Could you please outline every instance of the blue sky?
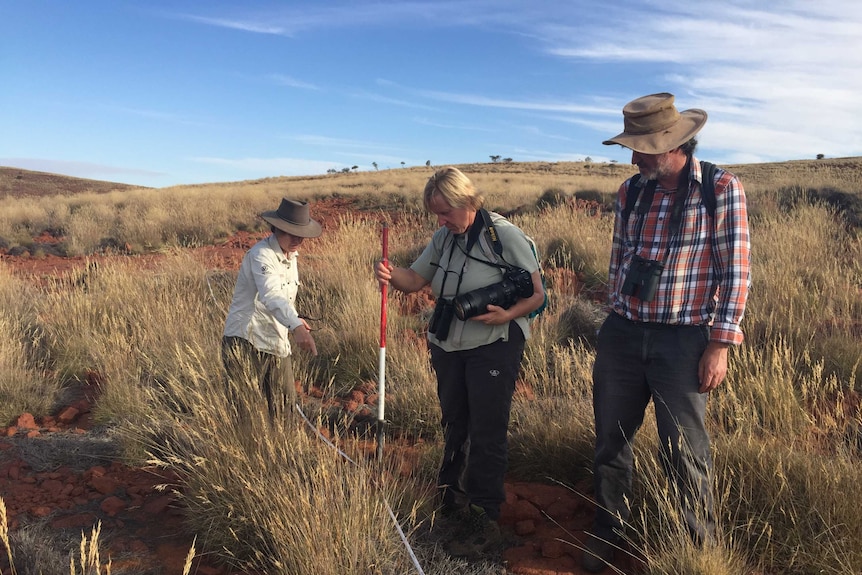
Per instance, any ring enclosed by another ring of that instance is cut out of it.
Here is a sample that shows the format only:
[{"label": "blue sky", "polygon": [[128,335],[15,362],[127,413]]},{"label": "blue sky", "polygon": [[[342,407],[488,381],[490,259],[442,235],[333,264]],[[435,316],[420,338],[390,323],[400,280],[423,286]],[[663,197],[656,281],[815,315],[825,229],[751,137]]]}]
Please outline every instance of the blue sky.
[{"label": "blue sky", "polygon": [[622,130],[621,106],[641,94],[674,92],[679,109],[705,108],[710,118],[700,135],[699,157],[721,163],[747,163],[862,155],[862,3],[857,0],[638,0],[424,0],[412,1],[244,0],[177,1],[158,0],[4,0],[0,5],[0,165],[148,186],[237,181],[284,175],[309,175],[354,166],[368,170],[414,166],[488,162],[491,154],[518,161],[631,160],[625,149],[600,143]]}]

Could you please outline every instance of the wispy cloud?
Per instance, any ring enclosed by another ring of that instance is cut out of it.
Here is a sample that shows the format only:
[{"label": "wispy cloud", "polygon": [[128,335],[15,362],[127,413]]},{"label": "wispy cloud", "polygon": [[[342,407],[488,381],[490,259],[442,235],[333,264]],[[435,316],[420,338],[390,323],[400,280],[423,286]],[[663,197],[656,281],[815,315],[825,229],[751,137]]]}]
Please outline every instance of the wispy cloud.
[{"label": "wispy cloud", "polygon": [[215,12],[216,8],[204,9],[198,14],[174,14],[170,16],[206,25],[233,29],[252,33],[291,36],[323,29],[355,28],[360,26],[373,27],[409,24],[442,27],[483,25],[493,23],[502,24],[508,21],[518,21],[505,6],[519,4],[510,0],[460,0],[404,1],[390,2],[375,0],[346,3],[338,6],[311,3],[295,6],[274,3],[264,8],[244,9],[231,6],[232,16],[202,14]]},{"label": "wispy cloud", "polygon": [[365,150],[372,149],[381,149],[392,148],[379,143],[318,135],[306,134],[302,134],[288,137],[291,139],[307,145],[332,149],[342,148],[343,149],[361,149]]},{"label": "wispy cloud", "polygon": [[188,117],[178,113],[150,109],[129,107],[115,104],[104,104],[99,106],[99,110],[106,110],[110,112],[131,116],[135,116],[151,120],[168,123],[187,126],[206,126],[208,123],[201,120]]},{"label": "wispy cloud", "polygon": [[334,167],[335,162],[312,160],[296,158],[231,158],[209,157],[192,157],[191,161],[208,165],[217,166],[248,173],[266,175],[300,175],[325,172],[326,170]]},{"label": "wispy cloud", "polygon": [[179,14],[174,17],[207,25],[237,30],[247,32],[262,34],[290,36],[290,32],[286,29],[278,25],[268,24],[261,20],[244,19],[242,18],[234,19],[183,14]]},{"label": "wispy cloud", "polygon": [[[838,0],[827,0],[815,3],[787,0],[758,5],[743,0],[691,2],[676,0],[643,3],[643,9],[632,11],[626,19],[614,20],[588,29],[547,26],[544,38],[548,54],[573,60],[649,66],[660,74],[683,107],[700,107],[711,114],[700,141],[706,145],[720,147],[722,142],[732,142],[739,156],[756,157],[763,161],[792,157],[804,154],[854,155],[862,152],[862,76],[857,72],[862,66],[862,4]],[[618,101],[618,106],[637,94],[636,84]],[[720,20],[703,18],[705,14],[721,14]],[[608,43],[607,38],[622,39]]]},{"label": "wispy cloud", "polygon": [[0,157],[0,165],[19,168],[27,170],[61,174],[88,179],[100,179],[118,176],[137,176],[158,177],[166,174],[161,172],[88,162],[35,158],[11,157]]},{"label": "wispy cloud", "polygon": [[320,90],[320,88],[314,84],[297,79],[291,76],[277,73],[267,75],[267,79],[271,82],[277,85],[308,90]]},{"label": "wispy cloud", "polygon": [[422,117],[415,117],[411,120],[416,124],[448,130],[476,131],[479,132],[492,132],[497,131],[486,127],[480,126],[460,124],[446,123]]},{"label": "wispy cloud", "polygon": [[402,107],[418,109],[430,111],[439,111],[435,107],[413,101],[406,100],[360,90],[353,93],[353,97],[374,102]]}]

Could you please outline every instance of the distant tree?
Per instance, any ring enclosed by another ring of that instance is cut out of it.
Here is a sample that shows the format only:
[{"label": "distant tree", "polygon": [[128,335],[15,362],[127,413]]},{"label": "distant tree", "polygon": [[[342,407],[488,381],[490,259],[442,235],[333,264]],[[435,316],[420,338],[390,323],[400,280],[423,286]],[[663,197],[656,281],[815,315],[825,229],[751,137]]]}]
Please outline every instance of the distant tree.
[{"label": "distant tree", "polygon": [[610,161],[611,164],[616,164],[617,162],[617,160],[613,159],[611,160]]},{"label": "distant tree", "polygon": [[359,166],[357,165],[355,165],[350,168],[350,169],[355,171],[358,170]]},{"label": "distant tree", "polygon": [[502,162],[503,161],[505,163],[510,163],[514,160],[511,158],[503,158]]},{"label": "distant tree", "polygon": [[349,167],[345,167],[341,169],[342,174],[343,173],[348,173],[350,172],[350,168]]},{"label": "distant tree", "polygon": [[588,163],[592,162],[592,158],[588,156],[584,159],[585,164],[586,163]]},{"label": "distant tree", "polygon": [[403,169],[405,166],[405,162],[403,161],[400,162],[402,167]]},{"label": "distant tree", "polygon": [[425,167],[431,167],[432,165],[430,160],[426,161],[425,165],[427,166]]},{"label": "distant tree", "polygon": [[820,160],[825,158],[824,154],[821,153],[816,155],[816,159]]},{"label": "distant tree", "polygon": [[493,163],[497,163],[501,157],[500,155],[492,155],[490,156],[489,156],[492,162]]},{"label": "distant tree", "polygon": [[378,170],[378,166],[377,162],[372,162],[372,165],[374,168],[376,172]]},{"label": "distant tree", "polygon": [[337,173],[337,170],[333,168],[329,168],[326,173],[328,174],[332,174]]}]

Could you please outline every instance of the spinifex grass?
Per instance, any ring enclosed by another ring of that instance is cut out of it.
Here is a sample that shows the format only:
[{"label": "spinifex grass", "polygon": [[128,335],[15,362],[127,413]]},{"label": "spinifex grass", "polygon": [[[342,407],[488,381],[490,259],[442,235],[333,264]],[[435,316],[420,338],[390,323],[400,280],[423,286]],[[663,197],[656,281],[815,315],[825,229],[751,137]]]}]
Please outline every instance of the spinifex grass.
[{"label": "spinifex grass", "polygon": [[[425,317],[434,303],[424,294],[390,296],[387,356],[387,418],[392,436],[421,437],[427,447],[418,471],[379,487],[371,463],[347,464],[307,433],[252,417],[243,423],[224,401],[218,345],[236,270],[212,270],[188,253],[171,253],[147,269],[108,263],[48,285],[0,273],[0,295],[9,337],[0,347],[0,362],[20,375],[6,382],[5,395],[37,412],[50,409],[26,399],[34,388],[49,396],[63,382],[96,370],[106,381],[95,410],[100,424],[134,424],[148,433],[129,436],[128,456],[146,451],[182,471],[189,521],[202,547],[234,563],[290,567],[301,573],[317,555],[336,572],[404,573],[411,570],[382,502],[390,501],[405,526],[421,525],[428,508],[427,495],[439,449],[439,410],[424,338]],[[653,468],[655,449],[650,419],[639,435],[634,538],[651,572],[741,573],[760,569],[775,573],[819,572],[846,575],[862,572],[862,518],[847,501],[861,481],[862,411],[858,386],[862,349],[862,245],[857,231],[832,208],[786,198],[786,183],[804,181],[806,187],[836,186],[848,194],[859,188],[855,167],[805,169],[792,162],[770,171],[763,165],[742,168],[752,214],[753,291],[743,327],[748,341],[732,352],[729,376],[709,402],[709,424],[715,447],[720,548],[697,559],[685,545],[661,474]],[[327,399],[376,383],[380,295],[371,267],[380,255],[380,218],[390,221],[390,258],[398,265],[409,265],[428,241],[436,222],[421,211],[421,191],[430,169],[406,170],[173,188],[170,195],[154,190],[97,196],[117,209],[106,236],[135,245],[208,243],[233,229],[262,229],[254,214],[277,204],[281,196],[338,201],[360,198],[361,210],[331,221],[322,237],[302,244],[299,310],[311,317],[320,356],[294,355],[296,374],[302,385],[324,388]],[[504,210],[537,241],[549,277],[549,310],[533,322],[522,371],[523,389],[513,405],[509,467],[516,476],[583,485],[591,467],[593,435],[591,393],[594,330],[601,322],[612,219],[571,201],[576,191],[612,195],[632,167],[601,165],[575,169],[547,164],[528,167],[496,165],[464,167],[488,195],[489,207]],[[96,196],[45,200],[36,211],[5,199],[0,207],[0,237],[18,238],[49,225],[71,230],[72,216]],[[467,572],[420,545],[427,573]],[[387,202],[399,205],[396,213],[387,212]],[[311,552],[311,537],[323,542]]]}]

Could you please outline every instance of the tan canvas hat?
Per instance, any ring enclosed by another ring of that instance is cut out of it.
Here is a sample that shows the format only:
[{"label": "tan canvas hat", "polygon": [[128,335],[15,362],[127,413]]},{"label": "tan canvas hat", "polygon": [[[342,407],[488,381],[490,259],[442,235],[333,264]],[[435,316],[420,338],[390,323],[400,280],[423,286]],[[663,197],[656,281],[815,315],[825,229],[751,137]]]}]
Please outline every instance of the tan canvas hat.
[{"label": "tan canvas hat", "polygon": [[679,113],[674,105],[674,96],[669,93],[658,93],[634,99],[623,107],[624,123],[624,131],[611,139],[603,141],[604,145],[618,144],[643,154],[659,154],[673,150],[686,142],[699,132],[707,120],[707,113],[699,109],[690,109]]},{"label": "tan canvas hat", "polygon": [[309,217],[309,203],[283,198],[278,210],[262,212],[261,216],[265,221],[280,230],[298,237],[313,238],[321,235],[322,229],[318,222]]}]

